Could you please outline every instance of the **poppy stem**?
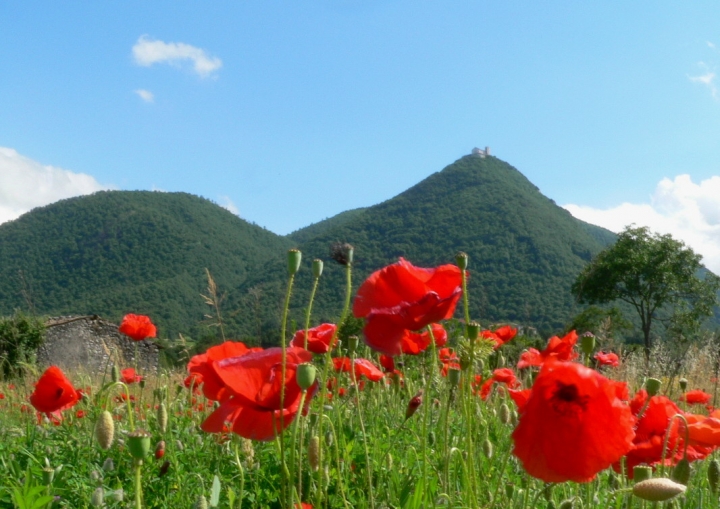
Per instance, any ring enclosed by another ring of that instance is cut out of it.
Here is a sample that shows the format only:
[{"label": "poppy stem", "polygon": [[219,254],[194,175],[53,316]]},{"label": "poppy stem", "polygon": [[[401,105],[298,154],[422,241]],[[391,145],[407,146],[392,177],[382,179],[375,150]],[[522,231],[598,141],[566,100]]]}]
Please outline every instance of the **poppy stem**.
[{"label": "poppy stem", "polygon": [[300,456],[297,466],[297,476],[295,474],[296,460],[296,456],[298,448],[297,437],[298,428],[300,427],[300,423],[307,394],[307,390],[302,390],[298,413],[293,424],[292,445],[290,456],[290,475],[291,473],[290,482],[294,490],[295,478],[297,477],[298,483],[297,493],[299,497],[301,493],[302,473],[302,466],[301,462],[302,458],[302,454],[298,455]]},{"label": "poppy stem", "polygon": [[[313,305],[314,299],[319,282],[319,276],[314,277],[313,284],[310,296],[308,307],[306,312],[304,332],[304,344],[303,348],[307,349],[308,343],[308,333],[310,325],[312,307]],[[332,342],[329,347],[331,348]]]},{"label": "poppy stem", "polygon": [[[240,485],[238,499],[242,506],[242,500],[244,496],[244,490],[245,478],[244,471],[241,460],[240,461],[238,450],[238,445],[236,439],[234,446],[235,460],[238,467],[240,474]],[[233,434],[233,438],[236,438],[237,435]]]},{"label": "poppy stem", "polygon": [[[283,478],[287,473],[287,467],[285,459],[284,427],[284,417],[285,385],[287,366],[286,335],[289,306],[294,280],[295,272],[290,273],[283,309],[280,338],[281,342],[281,378],[282,382],[280,390],[280,428],[279,433],[276,426],[274,428],[278,436],[280,444],[280,452]],[[286,492],[288,479],[284,478],[281,484],[282,500],[286,503],[288,508],[292,507],[292,491],[288,497]]]},{"label": "poppy stem", "polygon": [[363,445],[365,456],[368,487],[368,492],[370,504],[370,508],[374,509],[374,499],[372,479],[372,465],[370,459],[369,450],[367,444],[368,440],[363,417],[356,372],[355,367],[355,353],[351,352],[351,367],[350,372],[352,381],[355,388],[355,393],[357,406],[358,420],[360,424],[363,440]]}]

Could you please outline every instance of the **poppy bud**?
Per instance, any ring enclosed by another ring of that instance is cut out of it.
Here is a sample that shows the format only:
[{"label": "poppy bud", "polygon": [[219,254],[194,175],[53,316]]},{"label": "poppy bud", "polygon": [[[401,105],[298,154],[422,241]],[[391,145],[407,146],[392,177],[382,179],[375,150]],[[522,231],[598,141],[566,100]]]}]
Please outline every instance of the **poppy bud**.
[{"label": "poppy bud", "polygon": [[686,378],[680,378],[678,381],[678,383],[682,391],[685,392],[687,387],[688,381]]},{"label": "poppy bud", "polygon": [[101,487],[97,487],[94,491],[91,496],[90,504],[94,507],[104,507],[104,489]]},{"label": "poppy bud", "polygon": [[505,490],[506,496],[508,499],[512,499],[514,492],[515,485],[511,483],[507,483],[506,485],[505,483]]},{"label": "poppy bud", "polygon": [[171,464],[168,460],[165,460],[161,466],[158,473],[159,477],[161,477],[165,476],[168,472]]},{"label": "poppy bud", "polygon": [[645,382],[645,387],[647,392],[650,397],[652,397],[658,394],[660,390],[662,383],[659,379],[655,378],[648,378]]},{"label": "poppy bud", "polygon": [[691,472],[691,467],[690,463],[686,458],[682,458],[674,467],[671,475],[671,479],[676,482],[687,486],[690,476]]},{"label": "poppy bud", "polygon": [[318,278],[322,275],[324,264],[322,260],[318,259],[314,259],[312,265],[312,267],[313,277],[317,279]]},{"label": "poppy bud", "polygon": [[458,369],[454,367],[450,367],[448,370],[448,382],[450,383],[451,387],[455,387],[459,385],[461,371]]},{"label": "poppy bud", "polygon": [[166,406],[164,402],[159,404],[157,411],[157,418],[158,426],[161,432],[164,433],[167,431],[168,419],[168,414]]},{"label": "poppy bud", "polygon": [[422,403],[422,391],[419,391],[409,402],[406,410],[405,419],[408,419],[415,413]]},{"label": "poppy bud", "polygon": [[471,322],[466,325],[466,330],[467,338],[472,341],[476,340],[478,338],[480,329],[481,327],[479,323],[475,322]]},{"label": "poppy bud", "polygon": [[393,470],[393,465],[394,459],[393,461],[393,457],[388,451],[387,455],[386,464],[388,472]]},{"label": "poppy bud", "polygon": [[460,251],[455,254],[456,262],[457,266],[463,271],[467,269],[469,257],[468,256],[465,252]]},{"label": "poppy bud", "polygon": [[175,447],[178,451],[183,452],[184,450],[184,445],[182,441],[178,440],[176,440],[175,443]]},{"label": "poppy bud", "polygon": [[208,503],[204,495],[201,495],[197,500],[192,508],[197,509],[208,509]]},{"label": "poppy bud", "polygon": [[327,431],[325,434],[325,441],[328,447],[330,447],[333,445],[334,441],[334,436],[332,432],[331,431]]},{"label": "poppy bud", "polygon": [[497,368],[501,368],[501,367],[505,366],[505,360],[504,356],[500,353],[498,351],[497,358]]},{"label": "poppy bud", "polygon": [[52,482],[54,478],[55,472],[54,468],[48,467],[44,467],[42,470],[42,481],[44,486],[49,486]]},{"label": "poppy bud", "polygon": [[560,503],[560,504],[557,509],[573,509],[577,507],[582,507],[575,504],[576,500],[575,496],[573,498],[567,499]]},{"label": "poppy bud", "polygon": [[686,486],[683,485],[666,478],[656,478],[654,479],[648,479],[635,484],[632,490],[634,495],[642,499],[655,502],[660,502],[669,500],[686,491]]},{"label": "poppy bud", "polygon": [[428,443],[431,447],[432,446],[434,445],[436,440],[436,436],[435,432],[431,430],[428,434]]},{"label": "poppy bud", "polygon": [[124,499],[124,491],[121,487],[116,490],[110,491],[107,495],[110,500],[113,501],[118,502],[122,502]]},{"label": "poppy bud", "polygon": [[144,378],[142,378],[138,383],[141,389],[144,389],[146,384],[146,382]]},{"label": "poppy bud", "polygon": [[641,482],[650,479],[652,476],[652,468],[647,465],[638,465],[633,468],[633,477],[636,482]]},{"label": "poppy bud", "polygon": [[101,449],[107,450],[112,446],[114,435],[114,421],[110,412],[104,409],[101,413],[95,425],[94,432],[95,437]]},{"label": "poppy bud", "polygon": [[501,423],[507,425],[512,419],[511,412],[507,404],[504,403],[500,406],[498,416]]},{"label": "poppy bud", "polygon": [[716,459],[709,462],[707,474],[708,483],[712,492],[716,494],[720,485],[720,462]]},{"label": "poppy bud", "polygon": [[482,449],[485,456],[489,459],[491,459],[493,455],[493,446],[492,442],[488,439],[483,440]]},{"label": "poppy bud", "polygon": [[302,391],[307,391],[314,384],[316,377],[316,367],[311,363],[302,363],[297,366],[296,375],[296,380],[299,386]]},{"label": "poppy bud", "polygon": [[288,252],[288,256],[287,260],[288,264],[288,271],[291,276],[294,276],[298,271],[300,267],[302,257],[302,253],[297,249],[290,249]]},{"label": "poppy bud", "polygon": [[353,335],[348,338],[348,352],[351,354],[355,352],[359,343],[359,339],[358,336]]},{"label": "poppy bud", "polygon": [[314,436],[310,438],[308,446],[308,462],[311,469],[315,472],[319,470],[320,462],[320,441],[318,436]]},{"label": "poppy bud", "polygon": [[143,430],[137,430],[128,434],[128,448],[133,458],[141,460],[147,456],[150,450],[151,444],[151,438],[150,434]]},{"label": "poppy bud", "polygon": [[114,383],[119,381],[120,379],[120,371],[118,366],[117,365],[113,365],[111,372],[111,379]]},{"label": "poppy bud", "polygon": [[164,456],[165,452],[165,441],[161,440],[156,445],[154,453],[156,459],[160,459]]},{"label": "poppy bud", "polygon": [[590,332],[586,332],[580,337],[581,347],[582,351],[588,356],[592,354],[595,349],[596,340],[594,335]]}]

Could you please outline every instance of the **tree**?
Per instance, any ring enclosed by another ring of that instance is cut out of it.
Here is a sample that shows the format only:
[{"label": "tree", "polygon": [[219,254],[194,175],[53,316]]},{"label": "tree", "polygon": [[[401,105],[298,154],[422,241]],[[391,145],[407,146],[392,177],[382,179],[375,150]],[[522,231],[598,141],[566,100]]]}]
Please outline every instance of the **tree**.
[{"label": "tree", "polygon": [[652,326],[660,311],[669,311],[671,318],[671,325],[686,331],[693,328],[697,329],[704,318],[711,316],[717,303],[717,294],[720,287],[720,278],[711,272],[704,269],[701,263],[702,256],[669,235],[652,234],[647,227],[634,228],[629,225],[618,237],[616,243],[598,254],[578,276],[572,287],[572,292],[581,303],[601,304],[619,300],[631,304],[638,314],[644,339],[645,355],[649,358]]}]

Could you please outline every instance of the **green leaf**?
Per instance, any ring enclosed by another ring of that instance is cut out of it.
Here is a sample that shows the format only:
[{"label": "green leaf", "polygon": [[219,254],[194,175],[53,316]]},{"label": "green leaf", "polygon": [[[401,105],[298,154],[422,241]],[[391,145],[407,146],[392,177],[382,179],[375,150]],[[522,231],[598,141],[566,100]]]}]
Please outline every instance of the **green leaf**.
[{"label": "green leaf", "polygon": [[210,507],[217,507],[219,500],[220,495],[221,487],[220,481],[217,475],[215,475],[213,481],[209,503]]}]

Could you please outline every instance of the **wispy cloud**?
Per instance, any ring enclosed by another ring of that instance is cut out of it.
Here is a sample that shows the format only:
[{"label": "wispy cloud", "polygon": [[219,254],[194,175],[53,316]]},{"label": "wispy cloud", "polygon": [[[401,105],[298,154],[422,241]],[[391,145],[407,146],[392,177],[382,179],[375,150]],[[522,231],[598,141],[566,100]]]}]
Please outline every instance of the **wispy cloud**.
[{"label": "wispy cloud", "polygon": [[705,74],[698,76],[689,76],[689,79],[693,82],[702,84],[707,86],[710,91],[713,98],[718,98],[718,91],[716,83],[716,73],[707,71]]},{"label": "wispy cloud", "polygon": [[148,103],[154,103],[154,94],[151,92],[147,90],[143,89],[139,89],[134,91],[142,100]]},{"label": "wispy cloud", "polygon": [[720,176],[714,176],[695,184],[689,175],[678,175],[674,180],[666,178],[659,182],[648,203],[624,203],[616,207],[601,209],[580,205],[570,204],[563,206],[574,216],[584,221],[604,227],[615,232],[620,232],[626,226],[633,223],[639,226],[648,226],[652,231],[670,235],[684,242],[703,257],[703,263],[716,274],[720,274],[720,202],[717,198],[720,194]]},{"label": "wispy cloud", "polygon": [[157,63],[166,63],[178,66],[185,62],[190,62],[194,71],[201,77],[207,77],[222,67],[222,62],[220,58],[210,56],[204,50],[185,43],[167,42],[159,40],[153,40],[143,34],[132,48],[135,61],[138,65],[149,67]]},{"label": "wispy cloud", "polygon": [[220,196],[220,206],[226,209],[236,216],[240,217],[240,213],[238,208],[232,200],[227,196]]},{"label": "wispy cloud", "polygon": [[110,188],[100,184],[92,176],[41,164],[27,157],[20,155],[15,149],[0,147],[0,223],[12,220],[36,207],[43,206],[65,198],[88,194],[101,190]]}]

